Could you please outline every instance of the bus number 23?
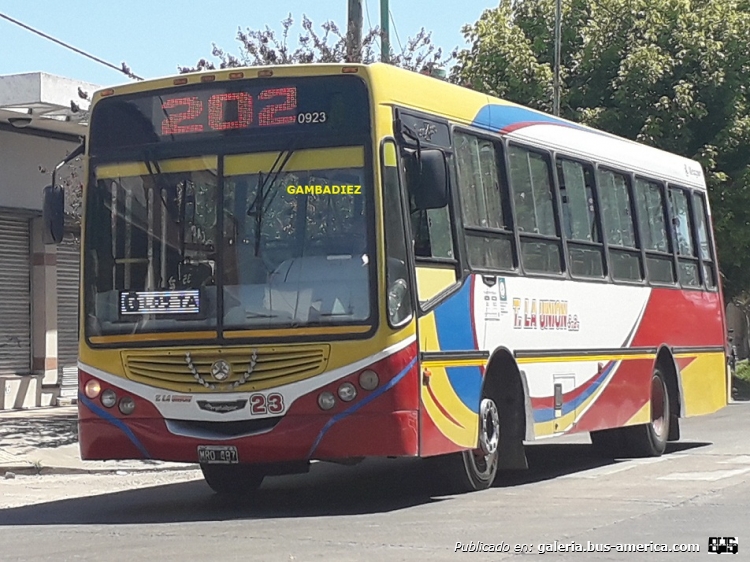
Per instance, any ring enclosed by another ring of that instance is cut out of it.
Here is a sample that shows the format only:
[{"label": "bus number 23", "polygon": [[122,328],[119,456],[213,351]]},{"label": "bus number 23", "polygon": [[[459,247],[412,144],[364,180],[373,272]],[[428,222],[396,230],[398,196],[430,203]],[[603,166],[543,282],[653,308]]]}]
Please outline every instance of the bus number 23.
[{"label": "bus number 23", "polygon": [[261,394],[254,394],[250,396],[250,401],[251,415],[274,414],[282,414],[285,408],[282,394],[272,393],[267,395]]}]

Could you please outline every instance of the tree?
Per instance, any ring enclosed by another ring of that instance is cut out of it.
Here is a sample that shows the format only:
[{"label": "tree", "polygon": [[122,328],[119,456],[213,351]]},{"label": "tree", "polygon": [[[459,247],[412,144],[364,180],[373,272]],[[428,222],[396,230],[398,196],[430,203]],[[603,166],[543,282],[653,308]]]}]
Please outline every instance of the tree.
[{"label": "tree", "polygon": [[[330,63],[346,62],[346,36],[333,21],[327,21],[321,25],[322,33],[316,31],[310,19],[303,15],[302,20],[302,31],[298,37],[297,46],[292,48],[289,44],[289,38],[294,23],[291,14],[281,22],[282,28],[280,35],[268,26],[261,30],[239,28],[236,39],[241,43],[239,57],[213,44],[212,56],[218,58],[218,65],[220,69],[244,66],[258,66],[278,64]],[[401,52],[391,55],[391,63],[397,66],[417,71],[439,67],[447,63],[443,58],[442,50],[434,45],[429,32],[422,28],[415,37],[408,39]],[[362,63],[370,63],[378,60],[378,41],[381,33],[378,28],[371,29],[363,36],[361,50]],[[194,67],[177,67],[181,73],[215,69],[217,63],[201,58]]]},{"label": "tree", "polygon": [[[750,0],[567,0],[563,2],[561,116],[700,161],[706,172],[725,292],[729,300],[750,291],[750,81],[750,51],[747,47],[747,31],[750,27]],[[486,10],[475,24],[464,26],[463,33],[472,46],[458,53],[452,79],[486,92],[549,112],[552,106],[555,0],[501,0],[498,8]]]}]

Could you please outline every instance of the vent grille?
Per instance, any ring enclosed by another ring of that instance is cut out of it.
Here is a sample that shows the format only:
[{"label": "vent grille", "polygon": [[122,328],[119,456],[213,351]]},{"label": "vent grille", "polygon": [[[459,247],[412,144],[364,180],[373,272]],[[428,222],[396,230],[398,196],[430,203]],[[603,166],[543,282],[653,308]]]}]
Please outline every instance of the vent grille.
[{"label": "vent grille", "polygon": [[[294,382],[314,376],[324,371],[328,362],[330,346],[306,346],[235,348],[192,349],[188,351],[168,350],[156,350],[123,352],[123,363],[127,377],[132,380],[153,386],[181,392],[202,392],[211,391],[220,392],[262,390]],[[212,364],[222,359],[231,365],[231,373],[225,380],[219,381],[211,375]]]}]

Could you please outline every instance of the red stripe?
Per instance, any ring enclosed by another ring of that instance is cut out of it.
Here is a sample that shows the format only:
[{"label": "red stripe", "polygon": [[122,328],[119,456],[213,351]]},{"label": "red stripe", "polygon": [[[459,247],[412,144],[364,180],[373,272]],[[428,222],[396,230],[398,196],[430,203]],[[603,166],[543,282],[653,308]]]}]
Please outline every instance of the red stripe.
[{"label": "red stripe", "polygon": [[428,381],[427,389],[434,402],[443,415],[447,418],[453,423],[459,427],[464,428],[464,426],[462,425],[449,414],[448,412],[440,403],[433,392]]}]

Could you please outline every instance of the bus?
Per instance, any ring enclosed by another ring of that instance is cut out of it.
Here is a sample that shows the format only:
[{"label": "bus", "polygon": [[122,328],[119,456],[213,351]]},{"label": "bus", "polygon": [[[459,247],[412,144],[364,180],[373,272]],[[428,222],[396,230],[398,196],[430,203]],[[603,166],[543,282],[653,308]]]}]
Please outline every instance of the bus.
[{"label": "bus", "polygon": [[[725,319],[704,174],[699,163],[430,77],[383,64],[314,64],[218,70],[129,84],[98,91],[93,98],[86,144],[80,305],[79,436],[82,459],[147,459],[199,463],[208,484],[217,494],[252,494],[267,475],[305,472],[312,461],[354,462],[369,457],[429,457],[430,477],[452,492],[490,488],[500,470],[526,468],[526,444],[560,435],[589,432],[594,448],[608,456],[659,456],[679,434],[679,418],[715,412],[727,403]],[[45,192],[46,230],[51,241],[60,237],[61,195],[53,183]]]}]

